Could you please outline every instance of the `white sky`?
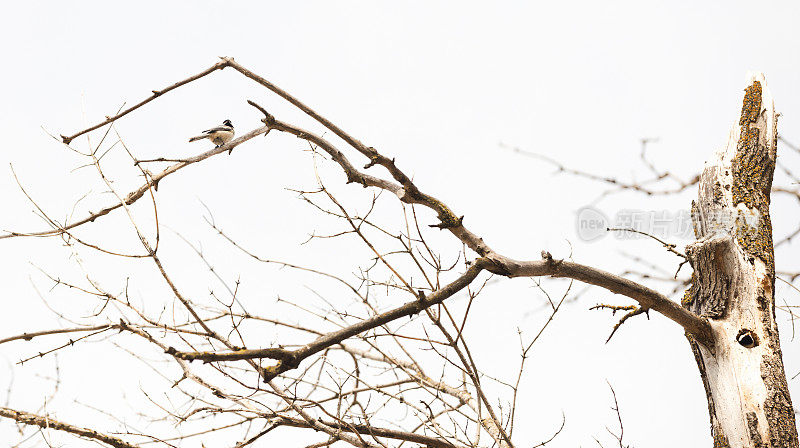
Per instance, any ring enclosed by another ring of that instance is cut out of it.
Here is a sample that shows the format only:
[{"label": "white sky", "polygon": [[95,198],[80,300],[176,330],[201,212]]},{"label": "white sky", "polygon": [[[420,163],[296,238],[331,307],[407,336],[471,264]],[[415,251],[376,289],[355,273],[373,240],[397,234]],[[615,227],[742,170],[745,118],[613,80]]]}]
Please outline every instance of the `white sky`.
[{"label": "white sky", "polygon": [[[764,71],[781,117],[778,131],[790,141],[800,142],[800,39],[796,32],[799,8],[796,2],[539,2],[448,2],[140,2],[125,5],[109,2],[15,2],[4,4],[4,69],[0,79],[0,135],[4,136],[0,167],[0,229],[35,230],[42,227],[7,167],[11,163],[26,188],[53,216],[64,217],[87,191],[102,192],[94,173],[74,169],[80,161],[44,133],[69,134],[147,96],[150,92],[204,69],[225,54],[281,86],[367,144],[392,157],[425,190],[446,202],[495,249],[515,258],[536,259],[542,249],[617,273],[641,266],[619,254],[622,250],[674,270],[675,260],[653,243],[606,238],[596,243],[581,243],[574,231],[575,210],[596,200],[604,186],[553,173],[552,167],[502,148],[500,142],[553,157],[572,167],[612,176],[647,176],[638,159],[641,137],[660,137],[650,155],[662,167],[688,179],[724,140],[739,111],[746,72]],[[553,446],[592,446],[615,421],[606,380],[613,384],[622,407],[626,440],[639,447],[706,446],[710,443],[705,397],[692,355],[679,327],[657,315],[627,323],[608,345],[604,342],[615,320],[587,309],[598,302],[628,303],[601,290],[592,290],[558,316],[534,351],[526,381],[519,446],[538,442],[558,427],[563,410],[568,426]],[[363,258],[340,263],[328,245],[300,245],[313,230],[324,231],[317,215],[283,188],[313,185],[309,159],[296,139],[271,135],[167,179],[158,194],[162,223],[195,241],[211,238],[202,220],[205,203],[230,232],[238,234],[269,256],[352,272]],[[254,98],[285,121],[320,129],[274,96],[228,69],[174,92],[119,122],[118,128],[128,144],[141,157],[177,157],[201,151],[203,144],[187,144],[186,138],[229,117],[241,133],[261,124],[245,100]],[[0,337],[59,325],[39,299],[33,285],[62,308],[83,307],[76,296],[53,291],[33,264],[59,275],[81,275],[57,240],[2,240]],[[73,400],[118,410],[118,400],[139,400],[141,379],[127,354],[98,353],[100,343],[60,354],[61,390],[48,410],[69,421],[90,425],[98,415]],[[518,361],[518,327],[534,335],[547,315],[539,310],[543,299],[528,280],[503,281],[484,293],[473,316],[473,349],[489,373],[514,375]],[[35,376],[53,366],[49,358],[14,368],[10,406],[35,411],[52,389]],[[221,251],[218,260],[229,279],[241,274],[253,296],[272,297],[293,289],[289,277],[230,264]],[[625,193],[594,204],[610,215],[623,208],[675,211],[688,208],[695,188],[678,198],[645,198]],[[171,264],[187,288],[207,292],[209,280],[180,241],[169,235]],[[22,342],[0,346],[0,402],[11,374],[8,365],[63,341],[54,337],[34,349]],[[796,203],[780,198],[772,203],[776,235],[786,233],[798,220]],[[785,314],[779,314],[788,377],[800,372],[800,356]],[[111,279],[124,276],[119,264],[87,255],[87,265]],[[797,270],[799,260],[791,246],[778,253],[778,270]],[[365,207],[366,194],[353,186],[338,189],[354,208]],[[779,156],[786,166],[800,167],[798,156],[782,145]],[[798,294],[779,286],[779,297],[797,305]],[[15,434],[15,427],[0,421],[0,441]],[[98,226],[97,237],[117,244],[119,237]],[[84,212],[111,200],[102,196],[82,205]],[[788,383],[797,403],[799,377]],[[544,282],[557,295],[564,283]],[[343,177],[331,173],[326,182],[339,185]],[[644,282],[667,293],[669,287],[657,282]]]}]

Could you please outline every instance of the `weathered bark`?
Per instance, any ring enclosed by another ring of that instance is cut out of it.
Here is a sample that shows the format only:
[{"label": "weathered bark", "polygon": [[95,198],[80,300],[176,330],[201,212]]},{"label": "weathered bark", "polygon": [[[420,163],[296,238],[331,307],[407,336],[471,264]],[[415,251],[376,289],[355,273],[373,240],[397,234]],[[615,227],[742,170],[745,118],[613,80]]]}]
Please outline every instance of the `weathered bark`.
[{"label": "weathered bark", "polygon": [[689,337],[707,394],[714,447],[781,447],[798,448],[798,438],[794,414],[785,375],[775,314],[774,288],[775,276],[771,223],[769,213],[770,192],[776,159],[777,125],[773,102],[763,75],[751,76],[744,98],[740,121],[730,132],[727,144],[707,164],[700,180],[698,201],[692,203],[693,221],[697,241],[686,249],[694,270],[692,287],[685,294],[682,306],[710,320],[714,343],[703,345]]}]

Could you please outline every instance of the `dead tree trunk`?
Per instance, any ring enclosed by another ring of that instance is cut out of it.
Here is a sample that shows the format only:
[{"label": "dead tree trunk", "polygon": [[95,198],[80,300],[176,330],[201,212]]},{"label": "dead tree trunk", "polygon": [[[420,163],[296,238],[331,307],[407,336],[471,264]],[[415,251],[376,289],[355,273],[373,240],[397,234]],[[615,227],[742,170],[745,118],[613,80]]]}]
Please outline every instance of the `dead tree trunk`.
[{"label": "dead tree trunk", "polygon": [[798,448],[798,437],[794,414],[784,370],[775,313],[774,287],[775,281],[774,256],[769,208],[771,187],[776,158],[777,125],[773,102],[763,75],[752,76],[746,89],[739,123],[730,132],[727,144],[706,165],[700,181],[698,200],[692,204],[693,223],[697,240],[686,249],[694,270],[692,287],[685,294],[683,306],[709,320],[713,331],[713,342],[706,347],[689,337],[707,394],[714,447],[783,447]]}]

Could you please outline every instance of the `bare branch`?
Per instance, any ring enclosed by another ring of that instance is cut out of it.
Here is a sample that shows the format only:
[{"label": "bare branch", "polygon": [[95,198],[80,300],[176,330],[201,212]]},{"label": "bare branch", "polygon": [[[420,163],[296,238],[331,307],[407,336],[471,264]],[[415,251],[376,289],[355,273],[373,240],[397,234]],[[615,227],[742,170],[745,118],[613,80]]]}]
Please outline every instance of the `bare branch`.
[{"label": "bare branch", "polygon": [[189,361],[193,361],[197,360],[206,362],[219,361],[229,361],[266,358],[284,361],[289,361],[293,359],[294,355],[292,351],[279,348],[269,348],[253,350],[243,349],[235,351],[222,353],[202,352],[181,352],[176,350],[171,346],[166,353],[181,359]]},{"label": "bare branch", "polygon": [[95,331],[119,327],[116,325],[109,324],[105,325],[101,325],[73,328],[47,330],[35,332],[28,332],[21,334],[0,339],[0,344],[2,344],[17,340],[22,340],[29,341],[38,336],[79,332]]},{"label": "bare branch", "polygon": [[106,117],[106,120],[76,133],[70,136],[61,135],[64,144],[68,144],[73,140],[79,136],[100,128],[115,121],[120,118],[152,101],[168,92],[205,76],[217,70],[223,69],[229,65],[228,59],[223,57],[223,60],[203,71],[160,90],[153,90],[151,96],[131,107],[110,117]]},{"label": "bare branch", "polygon": [[21,424],[28,425],[34,425],[44,429],[52,429],[72,434],[84,438],[95,440],[116,448],[138,448],[138,446],[124,441],[116,437],[107,435],[94,430],[80,427],[52,419],[46,416],[41,416],[4,407],[0,407],[0,416],[11,419]]},{"label": "bare branch", "polygon": [[269,348],[257,350],[242,350],[230,353],[191,353],[168,351],[183,359],[199,359],[207,362],[223,360],[242,360],[264,358],[280,359],[276,366],[265,368],[265,380],[269,380],[284,372],[296,368],[303,359],[337,344],[351,337],[403,317],[414,315],[425,309],[442,302],[471,283],[485,267],[486,261],[478,258],[465,273],[449,284],[425,297],[419,299],[337,331],[322,335],[312,342],[295,351],[291,352],[281,349]]},{"label": "bare branch", "polygon": [[309,132],[275,119],[274,130],[291,133],[318,146],[327,152],[344,169],[349,182],[357,182],[367,186],[373,186],[393,192],[404,202],[412,204],[421,204],[438,212],[441,220],[445,216],[453,217],[455,224],[447,228],[466,245],[493,262],[486,269],[494,273],[512,277],[550,275],[556,277],[567,277],[602,287],[616,293],[625,295],[638,301],[643,307],[655,310],[683,326],[690,333],[703,343],[711,343],[711,332],[707,322],[671,301],[665,296],[644,286],[598,269],[563,261],[554,262],[553,260],[521,262],[511,259],[494,252],[482,239],[465,228],[462,219],[456,218],[450,209],[440,201],[413,188],[419,193],[411,196],[405,187],[388,181],[364,174],[355,169],[346,157],[329,142]]},{"label": "bare branch", "polygon": [[688,259],[686,255],[676,250],[676,245],[672,243],[668,243],[657,237],[651,234],[636,229],[628,228],[607,228],[608,231],[618,231],[629,232],[643,235],[648,237],[660,243],[670,252],[684,259]]},{"label": "bare branch", "polygon": [[149,177],[146,183],[126,196],[125,200],[104,208],[99,211],[91,213],[83,219],[62,225],[56,225],[53,230],[34,232],[10,232],[0,235],[0,239],[16,237],[45,236],[53,236],[63,234],[64,232],[94,221],[125,205],[131,205],[142,197],[152,188],[157,189],[158,183],[166,177],[190,165],[204,160],[215,155],[231,150],[241,144],[269,131],[268,127],[264,126],[256,129],[219,147],[214,148],[192,157],[187,158]]},{"label": "bare branch", "polygon": [[[349,432],[353,432],[366,435],[389,438],[423,444],[429,447],[440,448],[455,448],[456,446],[448,441],[415,433],[400,431],[361,424],[345,424],[322,420],[321,422],[331,427],[335,427],[343,431]],[[298,419],[293,419],[282,417],[272,421],[275,425],[290,426],[305,428],[311,427],[308,423]]]},{"label": "bare branch", "polygon": [[649,310],[643,307],[628,305],[630,306],[619,306],[604,304],[599,304],[590,308],[590,310],[603,309],[608,309],[612,311],[612,315],[615,315],[617,311],[625,310],[628,311],[615,325],[612,330],[606,341],[607,344],[616,332],[627,319],[645,313],[649,316]]},{"label": "bare branch", "polygon": [[563,260],[554,260],[549,253],[545,253],[542,261],[516,261],[508,259],[508,263],[504,267],[508,269],[508,276],[512,277],[535,276],[549,275],[553,277],[561,277],[570,278],[601,287],[614,293],[623,295],[634,299],[644,308],[655,310],[682,326],[688,333],[693,335],[704,344],[711,344],[713,340],[711,328],[707,320],[685,309],[665,296],[645,286],[632,281],[595,268]]},{"label": "bare branch", "polygon": [[[612,308],[630,311],[615,325],[612,335],[627,318],[653,309],[682,326],[699,343],[712,347],[715,342],[709,321],[640,283],[543,252],[541,260],[515,260],[497,252],[464,225],[464,218],[413,181],[413,175],[400,169],[395,160],[366,145],[288,93],[227,57],[210,68],[175,84],[93,126],[61,140],[66,144],[78,137],[113,123],[163,94],[227,66],[280,96],[350,145],[339,149],[319,134],[280,120],[254,101],[247,102],[261,113],[263,125],[223,146],[183,159],[160,157],[140,161],[125,148],[146,182],[126,195],[115,190],[116,181],[101,171],[100,162],[109,151],[99,145],[85,154],[117,202],[74,222],[70,216],[63,224],[47,217],[50,230],[29,233],[13,232],[0,235],[0,239],[23,236],[60,236],[82,269],[78,242],[70,231],[122,208],[153,264],[148,267],[163,278],[171,294],[160,294],[165,303],[147,311],[128,297],[127,280],[123,294],[106,293],[86,272],[90,287],[79,287],[52,277],[54,287],[67,286],[97,304],[94,326],[26,333],[1,339],[0,344],[47,335],[117,329],[144,339],[159,351],[157,359],[130,352],[173,386],[168,393],[146,397],[180,426],[218,414],[236,417],[211,429],[242,425],[247,428],[236,446],[248,446],[280,425],[325,432],[320,447],[342,441],[358,447],[389,447],[389,439],[440,448],[489,446],[514,447],[511,439],[522,366],[515,385],[487,375],[479,369],[467,343],[467,316],[475,313],[473,302],[489,281],[475,281],[486,270],[494,282],[506,277],[550,277],[574,279],[633,299],[638,304]],[[355,236],[369,249],[366,264],[357,266],[353,281],[317,270],[256,255],[226,236],[211,218],[210,227],[254,260],[332,278],[347,287],[347,306],[338,307],[327,291],[306,285],[319,302],[310,304],[297,297],[278,296],[276,304],[300,315],[297,321],[270,310],[269,318],[251,314],[238,302],[255,289],[233,287],[214,267],[200,245],[191,247],[224,285],[231,298],[209,291],[210,303],[203,303],[172,279],[181,279],[164,251],[158,252],[159,226],[155,192],[161,180],[187,166],[219,154],[273,130],[295,136],[310,146],[314,161],[331,160],[343,171],[347,183],[378,189],[366,214],[351,213],[317,177],[320,187],[312,191],[294,190],[317,210],[348,225],[347,229],[312,238]],[[602,180],[619,188],[655,194],[662,181],[677,181],[679,192],[698,181],[685,182],[656,168],[646,157],[648,139],[642,141],[641,159],[654,178],[642,183]],[[153,200],[156,238],[144,237],[129,206],[148,194]],[[377,202],[384,190],[399,198],[404,221],[383,227]],[[456,250],[443,261],[430,242],[431,227],[449,231],[456,239]],[[373,426],[400,405],[415,423],[389,428]],[[523,365],[530,350],[565,301],[569,288],[560,301],[549,300],[552,313],[535,337],[522,346]],[[514,390],[511,407],[487,393],[490,380]],[[440,359],[441,372],[423,368],[417,360],[420,350]],[[417,219],[418,205],[435,213],[437,220],[430,224]],[[173,162],[155,176],[142,165],[151,162]],[[354,150],[367,160],[350,160],[343,150]],[[672,252],[685,258],[674,245],[655,238]],[[156,443],[184,439],[189,431],[178,437],[163,440],[149,435]],[[465,304],[454,299],[461,290],[470,297]],[[281,327],[274,336],[263,336],[273,324]],[[115,257],[124,255],[87,245]],[[189,404],[176,406],[175,396]],[[256,418],[266,420],[262,426],[255,425]],[[430,336],[432,327],[442,333]]]}]

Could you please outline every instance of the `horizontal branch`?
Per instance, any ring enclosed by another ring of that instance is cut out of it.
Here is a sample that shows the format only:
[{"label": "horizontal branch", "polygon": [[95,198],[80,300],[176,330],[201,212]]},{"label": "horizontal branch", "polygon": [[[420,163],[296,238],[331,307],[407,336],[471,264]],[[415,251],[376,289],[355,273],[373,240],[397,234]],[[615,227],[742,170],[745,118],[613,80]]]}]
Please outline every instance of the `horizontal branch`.
[{"label": "horizontal branch", "polygon": [[0,339],[0,344],[2,344],[17,340],[22,340],[29,341],[36,337],[48,335],[81,332],[101,330],[118,327],[119,325],[111,324],[102,325],[70,328],[64,329],[55,329],[36,332],[28,332],[21,334]]},{"label": "horizontal branch", "polygon": [[33,425],[45,429],[51,429],[66,432],[77,436],[99,441],[116,448],[138,448],[138,446],[124,441],[116,437],[103,434],[91,429],[76,426],[55,420],[45,416],[41,416],[4,407],[0,407],[0,417],[8,418],[25,425]]},{"label": "horizontal branch", "polygon": [[[415,433],[383,428],[362,424],[347,424],[337,423],[332,421],[320,420],[320,422],[328,426],[338,429],[342,431],[377,437],[382,437],[422,444],[432,448],[455,448],[455,445],[445,440]],[[302,428],[312,428],[310,424],[302,420],[286,417],[281,417],[271,420],[272,424]]]},{"label": "horizontal branch", "polygon": [[[669,172],[654,172],[655,176],[647,181],[633,182],[625,182],[615,178],[574,169],[568,167],[554,159],[541,154],[523,150],[523,149],[513,146],[512,150],[516,153],[543,161],[555,167],[558,173],[567,173],[567,174],[614,186],[620,190],[630,190],[645,194],[648,196],[667,195],[674,195],[682,192],[688,188],[697,184],[700,179],[700,175],[694,175],[689,181],[684,181]],[[667,179],[670,179],[679,185],[674,188],[652,189],[646,186],[647,183],[660,182]],[[653,170],[655,169],[643,157],[643,161]]]},{"label": "horizontal branch", "polygon": [[279,348],[269,348],[253,350],[244,349],[228,352],[219,353],[209,352],[184,352],[178,351],[170,346],[166,351],[166,353],[181,359],[191,361],[197,360],[206,362],[219,361],[229,361],[266,358],[284,361],[291,360],[294,356],[293,351]]}]

